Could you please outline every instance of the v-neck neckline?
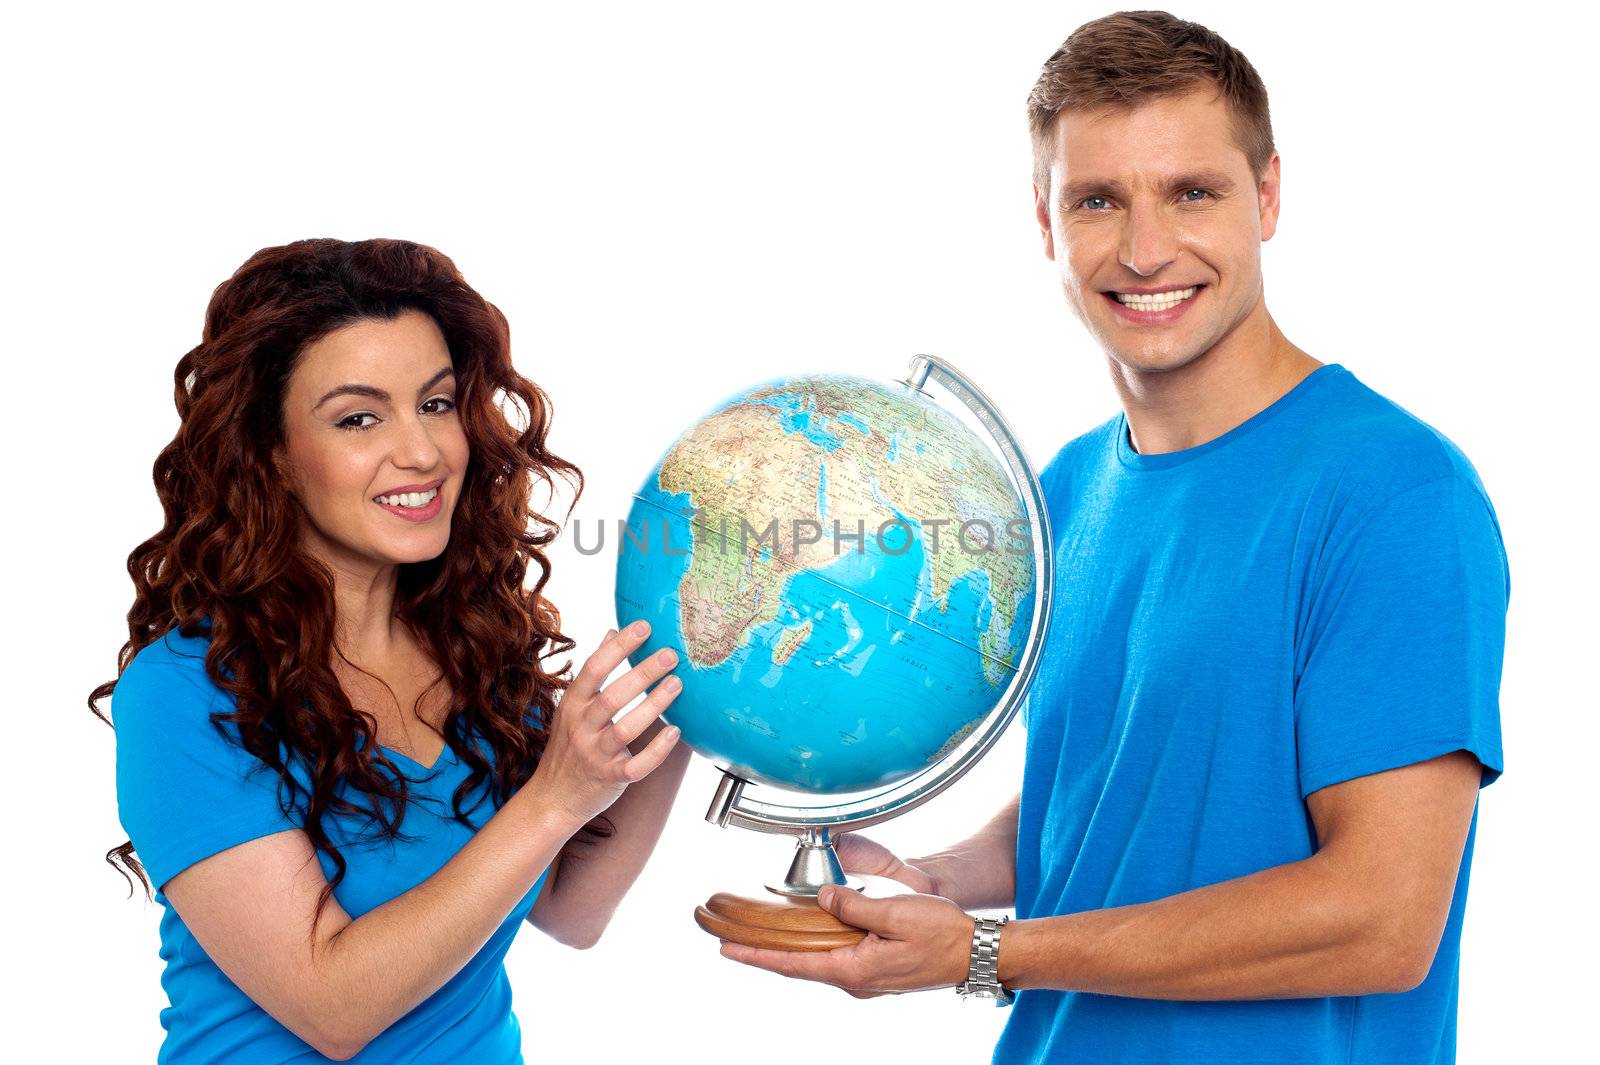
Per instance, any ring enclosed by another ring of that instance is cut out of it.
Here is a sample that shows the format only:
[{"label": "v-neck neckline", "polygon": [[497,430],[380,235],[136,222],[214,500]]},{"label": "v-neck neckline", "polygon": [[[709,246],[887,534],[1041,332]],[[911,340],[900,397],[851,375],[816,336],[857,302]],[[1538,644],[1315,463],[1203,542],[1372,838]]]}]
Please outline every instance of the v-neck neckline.
[{"label": "v-neck neckline", "polygon": [[424,765],[412,757],[392,748],[382,744],[377,744],[377,749],[383,752],[392,758],[402,760],[426,772],[430,773],[439,768],[447,757],[453,757],[453,749],[447,740],[443,745],[439,754],[431,765]]},{"label": "v-neck neckline", "polygon": [[392,757],[397,757],[429,772],[438,767],[450,749],[446,743],[432,765],[424,765],[415,759],[391,748],[381,745],[379,747]]}]

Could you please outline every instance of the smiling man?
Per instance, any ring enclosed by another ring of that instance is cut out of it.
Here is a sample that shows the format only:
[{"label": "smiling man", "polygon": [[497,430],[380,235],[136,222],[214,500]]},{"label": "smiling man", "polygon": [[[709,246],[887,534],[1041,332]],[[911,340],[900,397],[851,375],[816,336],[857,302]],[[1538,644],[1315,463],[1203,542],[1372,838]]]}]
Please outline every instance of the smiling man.
[{"label": "smiling man", "polygon": [[[1021,792],[977,835],[936,854],[904,861],[862,836],[839,843],[847,869],[896,877],[920,893],[880,901],[826,889],[821,905],[873,934],[856,947],[809,955],[724,946],[727,957],[867,995],[955,986],[1015,1003],[994,1059],[1001,1062],[1440,1063],[1454,1061],[1459,942],[1480,789],[1501,773],[1498,695],[1509,587],[1508,566],[1493,508],[1471,464],[1449,440],[1333,363],[1324,364],[1285,339],[1265,306],[1259,247],[1278,225],[1280,175],[1263,84],[1247,59],[1213,32],[1161,12],[1122,12],[1081,26],[1048,61],[1028,101],[1035,151],[1035,207],[1045,252],[1058,266],[1068,302],[1102,347],[1123,411],[1063,447],[1041,475],[1052,518],[1057,579],[1051,633],[1027,707],[1027,758]],[[1017,920],[998,926],[967,911],[1015,905]]]}]

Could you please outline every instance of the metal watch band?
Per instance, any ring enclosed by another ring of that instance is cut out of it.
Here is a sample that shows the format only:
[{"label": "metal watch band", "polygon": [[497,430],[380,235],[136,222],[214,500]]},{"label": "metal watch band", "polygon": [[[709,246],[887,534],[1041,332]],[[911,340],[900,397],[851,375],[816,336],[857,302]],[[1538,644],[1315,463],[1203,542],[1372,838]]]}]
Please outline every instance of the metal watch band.
[{"label": "metal watch band", "polygon": [[975,918],[968,977],[966,982],[957,986],[958,995],[964,998],[984,998],[994,1000],[997,1005],[1011,1005],[1015,996],[1002,987],[998,979],[998,954],[1001,927],[1011,919],[1007,915],[996,918]]}]

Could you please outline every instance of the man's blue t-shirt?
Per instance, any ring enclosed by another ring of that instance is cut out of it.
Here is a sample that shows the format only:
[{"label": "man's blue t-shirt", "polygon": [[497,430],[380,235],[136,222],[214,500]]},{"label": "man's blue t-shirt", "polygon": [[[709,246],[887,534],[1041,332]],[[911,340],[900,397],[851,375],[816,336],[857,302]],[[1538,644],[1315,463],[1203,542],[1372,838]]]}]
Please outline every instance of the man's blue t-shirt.
[{"label": "man's blue t-shirt", "polygon": [[[1482,785],[1503,769],[1497,701],[1510,577],[1496,517],[1474,468],[1450,441],[1336,364],[1320,366],[1271,406],[1212,441],[1173,453],[1142,455],[1132,450],[1123,414],[1067,444],[1042,474],[1057,561],[1051,629],[1028,705],[1026,762],[1018,831],[1016,910],[1021,919],[1147,902],[1309,857],[1317,845],[1305,798],[1322,787],[1464,749],[1483,763]],[[1229,1063],[1233,1065],[1421,1065],[1454,1061],[1459,941],[1476,823],[1474,813],[1445,930],[1431,970],[1419,988],[1398,994],[1246,1001],[1172,1001],[1046,990],[1021,991],[995,1053],[995,1062]]]},{"label": "man's blue t-shirt", "polygon": [[[184,637],[175,629],[141,650],[123,671],[112,694],[119,817],[165,908],[159,924],[162,983],[171,1004],[159,1016],[166,1033],[157,1060],[182,1065],[257,1065],[328,1060],[247,997],[208,956],[160,890],[171,877],[198,861],[243,842],[303,825],[304,794],[292,818],[279,808],[278,774],[241,746],[233,723],[223,723],[228,737],[219,736],[208,714],[234,710],[233,695],[214,685],[204,667],[207,637]],[[431,769],[384,747],[411,783],[400,839],[386,840],[360,816],[328,811],[322,823],[349,866],[333,896],[353,919],[411,889],[437,872],[495,812],[488,798],[469,816],[473,830],[452,819],[452,794],[470,770],[447,745]],[[522,1041],[503,958],[543,886],[545,873],[473,958],[441,988],[375,1038],[350,1061],[362,1063],[520,1063]],[[343,788],[340,795],[366,809],[369,799]],[[318,851],[319,862],[330,880],[336,870],[330,857]],[[308,782],[302,767],[293,763],[297,781]]]}]

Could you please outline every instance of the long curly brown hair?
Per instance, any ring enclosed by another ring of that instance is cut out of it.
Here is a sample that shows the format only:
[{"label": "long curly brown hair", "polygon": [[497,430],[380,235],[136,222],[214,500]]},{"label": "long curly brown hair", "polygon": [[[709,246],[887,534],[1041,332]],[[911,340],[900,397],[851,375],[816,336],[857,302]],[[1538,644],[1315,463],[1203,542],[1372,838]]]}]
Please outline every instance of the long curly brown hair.
[{"label": "long curly brown hair", "polygon": [[[154,463],[154,481],[165,515],[164,527],[127,558],[136,592],[118,662],[118,679],[135,654],[174,627],[190,638],[210,628],[205,667],[212,681],[235,698],[235,711],[210,717],[235,723],[244,747],[280,774],[279,801],[286,813],[299,807],[307,835],[337,870],[318,902],[317,920],[347,866],[322,824],[329,811],[368,816],[390,840],[398,836],[407,801],[406,781],[376,743],[374,719],[355,710],[333,673],[335,605],[332,573],[298,546],[302,511],[274,471],[271,454],[284,441],[283,396],[301,351],[317,339],[359,320],[392,320],[409,308],[429,313],[443,332],[458,381],[457,410],[471,450],[446,550],[434,559],[400,566],[395,611],[438,665],[453,696],[444,727],[446,742],[471,772],[454,794],[454,818],[470,825],[462,804],[484,784],[496,809],[534,773],[570,664],[545,669],[545,660],[572,650],[554,606],[541,595],[552,570],[544,550],[561,529],[529,503],[535,480],[554,492],[556,476],[582,493],[582,473],[547,448],[549,397],[512,367],[507,318],[465,282],[452,260],[433,248],[407,241],[310,239],[260,250],[214,291],[200,340],[176,365],[174,395],[181,425]],[[151,885],[130,840],[105,854],[113,869],[136,874],[151,898]],[[95,703],[113,693],[114,679],[93,689],[88,708],[114,728]],[[368,798],[365,808],[337,794],[341,783]],[[298,760],[311,787],[307,793],[285,763]],[[475,731],[493,751],[492,763],[469,738]],[[538,570],[530,589],[524,585],[530,563]]]}]

